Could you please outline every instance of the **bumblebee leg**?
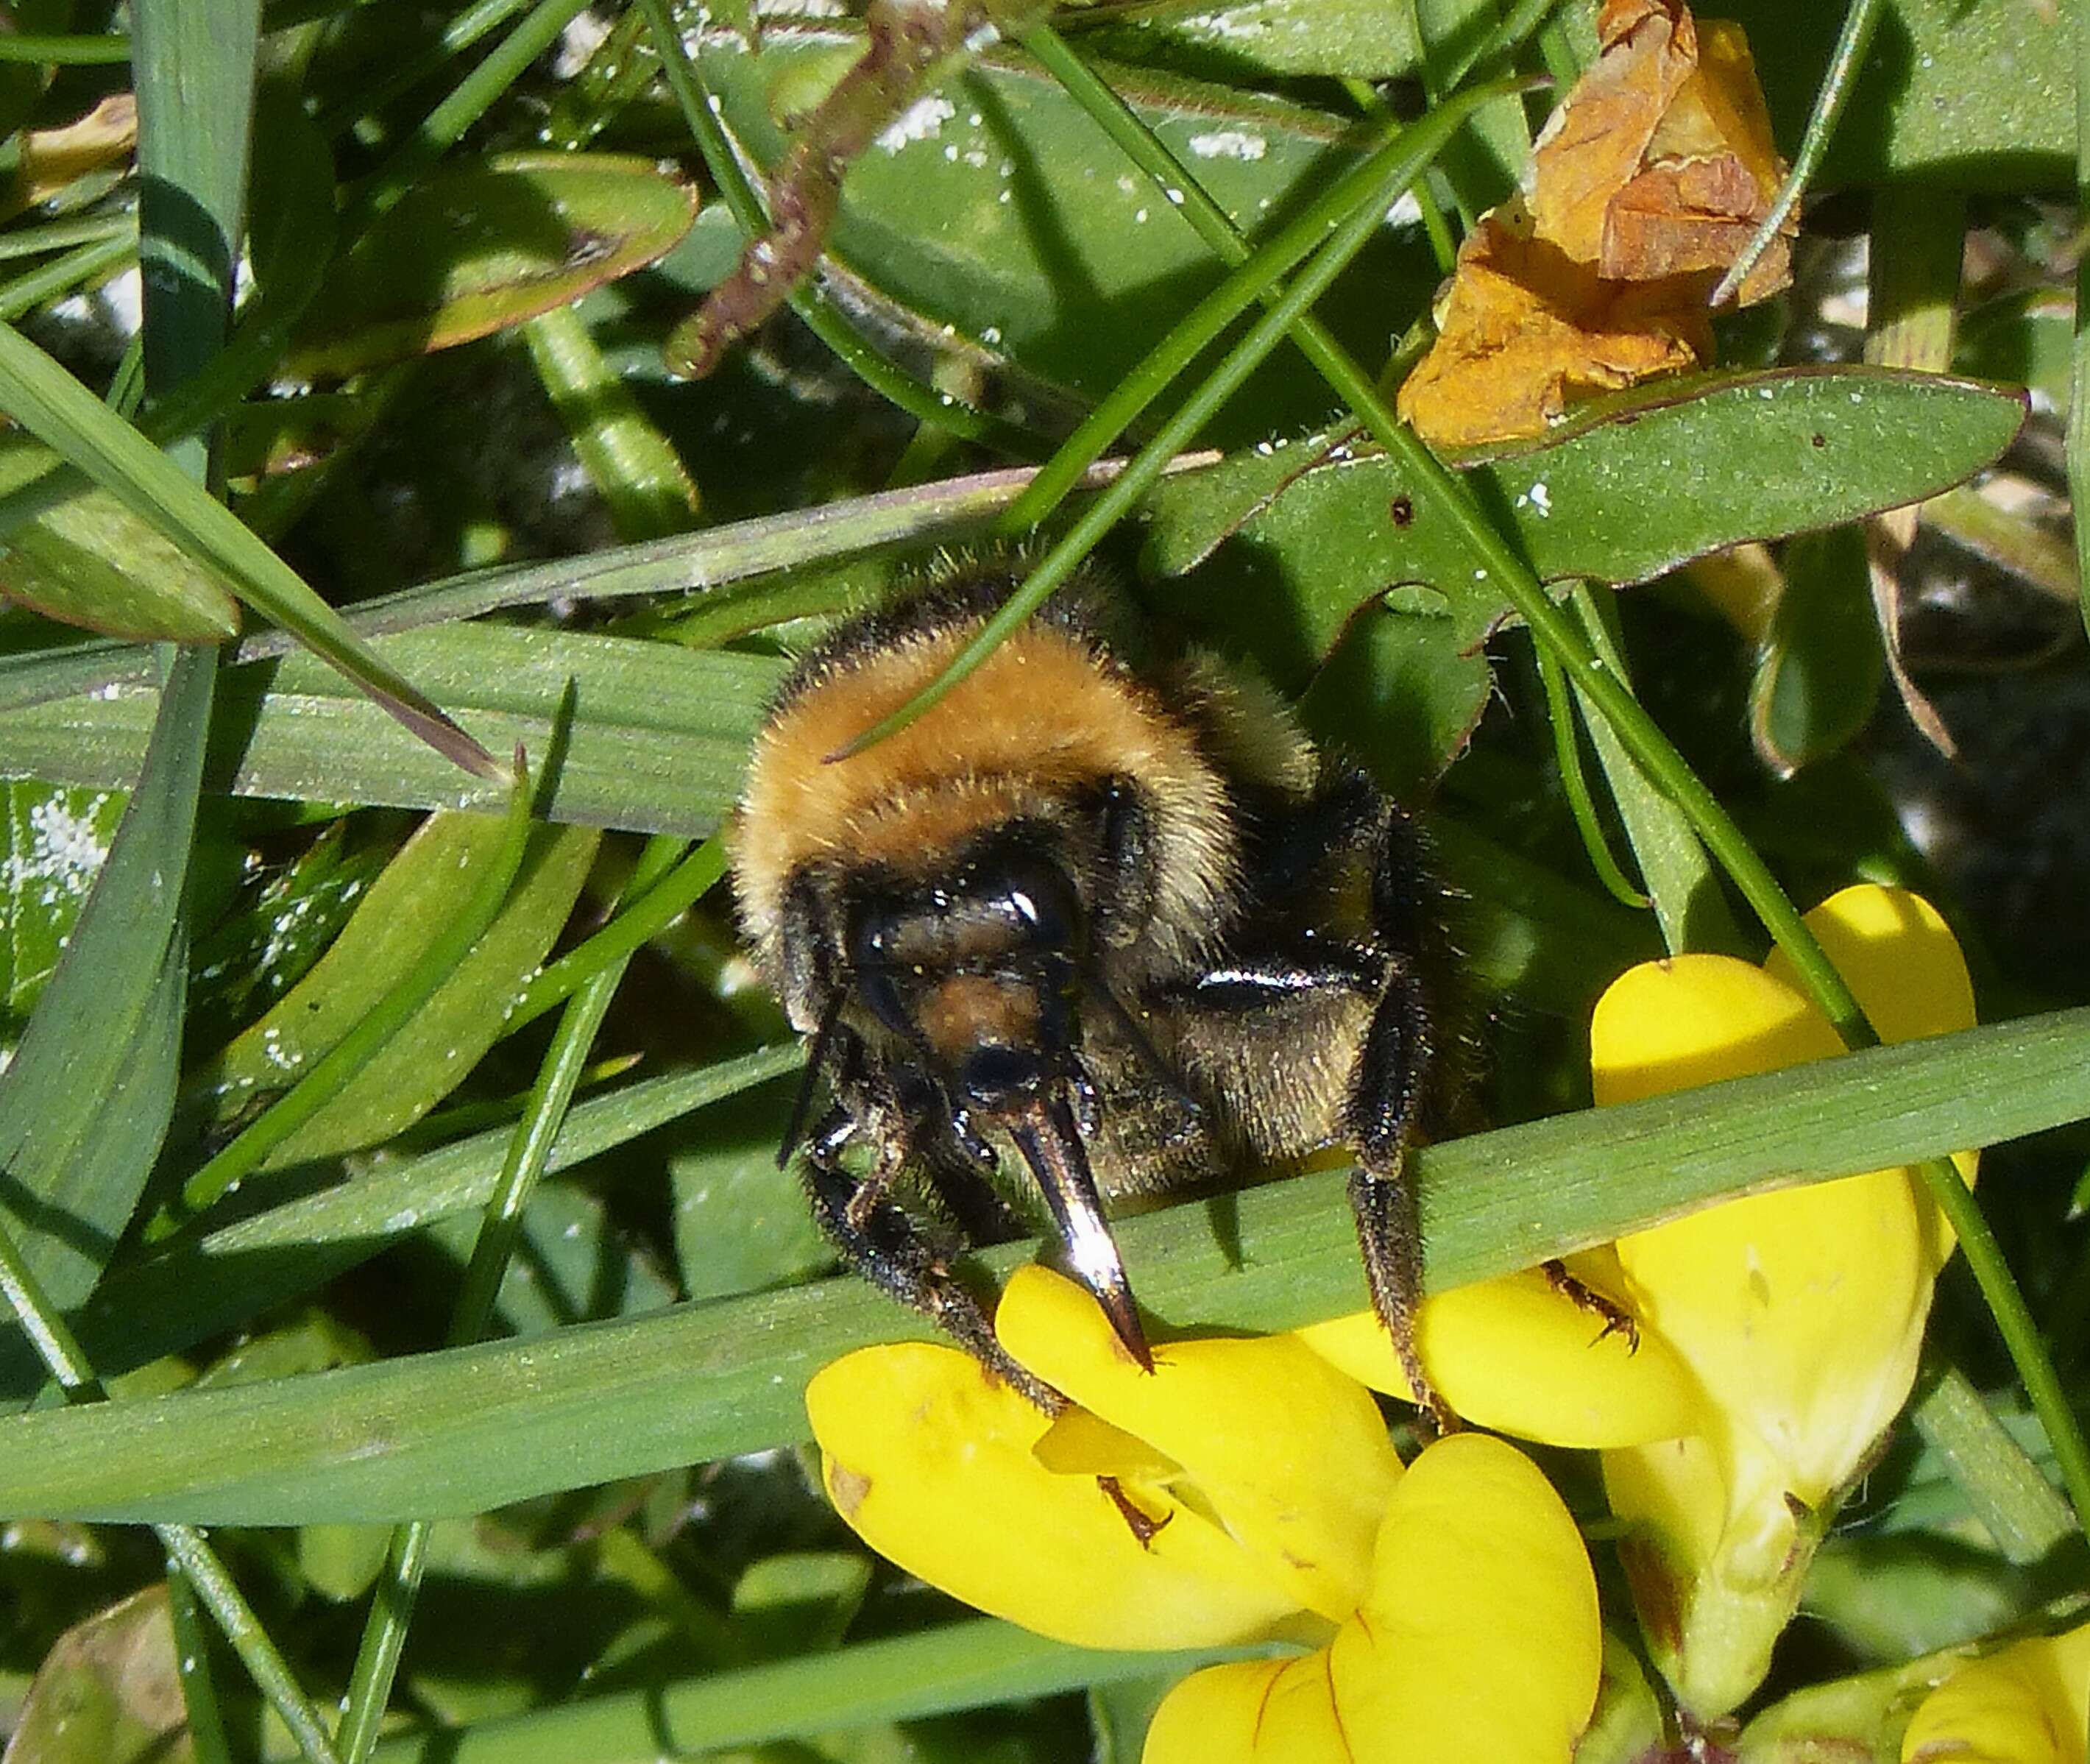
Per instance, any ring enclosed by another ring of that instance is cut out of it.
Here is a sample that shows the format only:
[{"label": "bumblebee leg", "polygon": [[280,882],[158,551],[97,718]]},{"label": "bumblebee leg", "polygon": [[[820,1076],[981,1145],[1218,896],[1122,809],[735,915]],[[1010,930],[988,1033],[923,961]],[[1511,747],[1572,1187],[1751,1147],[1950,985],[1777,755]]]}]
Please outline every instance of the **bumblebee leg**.
[{"label": "bumblebee leg", "polygon": [[840,1164],[834,1154],[847,1137],[848,1117],[838,1110],[811,1136],[806,1150],[806,1184],[816,1221],[849,1265],[872,1284],[935,1322],[982,1363],[991,1375],[1007,1383],[1046,1413],[1057,1414],[1064,1400],[1013,1360],[995,1337],[987,1310],[923,1237],[915,1220],[892,1200],[880,1198],[865,1207],[858,1204],[859,1185]]},{"label": "bumblebee leg", "polygon": [[1457,1429],[1457,1418],[1432,1384],[1423,1366],[1417,1341],[1417,1315],[1423,1294],[1423,1259],[1417,1198],[1408,1165],[1429,1053],[1428,1019],[1420,985],[1406,967],[1396,963],[1361,1050],[1347,1113],[1348,1137],[1358,1151],[1361,1166],[1350,1178],[1349,1194],[1374,1308],[1387,1329],[1410,1386],[1442,1433]]},{"label": "bumblebee leg", "polygon": [[1542,1263],[1542,1270],[1553,1289],[1602,1323],[1595,1340],[1600,1341],[1616,1333],[1625,1338],[1629,1353],[1636,1353],[1640,1338],[1638,1321],[1628,1310],[1573,1274],[1563,1262],[1555,1258]]},{"label": "bumblebee leg", "polygon": [[1361,1164],[1348,1188],[1373,1306],[1387,1329],[1411,1386],[1442,1431],[1456,1427],[1456,1418],[1424,1373],[1416,1342],[1416,1315],[1422,1293],[1422,1255],[1417,1198],[1408,1168],[1430,1066],[1431,1040],[1425,989],[1405,957],[1361,949],[1319,951],[1309,961],[1277,953],[1230,953],[1227,962],[1185,989],[1155,995],[1169,1009],[1186,1000],[1193,1021],[1225,1013],[1260,1022],[1258,1035],[1273,1047],[1283,1047],[1290,1035],[1302,1045],[1314,1045],[1325,1001],[1333,993],[1375,1001],[1340,1102],[1340,1116],[1321,1127],[1356,1149]]},{"label": "bumblebee leg", "polygon": [[[1362,1167],[1351,1180],[1350,1195],[1372,1301],[1417,1396],[1442,1431],[1457,1426],[1456,1418],[1426,1377],[1416,1342],[1416,1317],[1422,1294],[1422,1246],[1417,1197],[1408,1168],[1434,1054],[1431,1010],[1417,966],[1433,930],[1430,906],[1434,893],[1419,836],[1411,820],[1361,771],[1344,766],[1327,777],[1313,798],[1269,827],[1261,882],[1266,897],[1277,902],[1349,854],[1368,861],[1371,907],[1369,936],[1352,953],[1358,975],[1351,984],[1378,996],[1351,1077],[1344,1114],[1344,1136],[1357,1150]],[[1340,983],[1340,965],[1324,950],[1318,957],[1327,983]],[[1294,985],[1302,993],[1317,983],[1303,966]]]},{"label": "bumblebee leg", "polygon": [[1457,1417],[1429,1381],[1417,1345],[1416,1319],[1423,1293],[1423,1257],[1418,1201],[1409,1166],[1434,1056],[1431,1003],[1417,969],[1429,928],[1427,902],[1431,889],[1419,836],[1409,819],[1394,803],[1380,797],[1374,833],[1371,884],[1374,927],[1387,953],[1387,980],[1357,1061],[1348,1114],[1352,1138],[1364,1168],[1352,1181],[1351,1195],[1374,1304],[1389,1334],[1411,1385],[1442,1432],[1457,1429]]}]

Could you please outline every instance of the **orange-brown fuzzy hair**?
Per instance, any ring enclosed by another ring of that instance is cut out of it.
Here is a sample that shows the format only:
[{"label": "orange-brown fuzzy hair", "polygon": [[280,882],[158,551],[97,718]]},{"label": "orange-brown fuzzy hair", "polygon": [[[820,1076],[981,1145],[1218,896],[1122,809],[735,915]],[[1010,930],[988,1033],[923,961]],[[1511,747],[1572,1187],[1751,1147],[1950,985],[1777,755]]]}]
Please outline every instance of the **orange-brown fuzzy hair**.
[{"label": "orange-brown fuzzy hair", "polygon": [[751,756],[735,833],[734,873],[744,927],[772,978],[784,899],[794,875],[810,865],[879,866],[903,875],[931,871],[970,837],[1021,818],[1050,815],[1073,794],[1116,778],[1137,789],[1151,818],[1156,888],[1148,935],[1157,953],[1180,959],[1212,940],[1226,926],[1241,859],[1226,784],[1191,728],[1117,661],[1077,619],[1044,617],[1022,627],[927,714],[863,753],[833,764],[829,758],[931,681],[976,632],[987,612],[976,598],[951,600],[943,617],[932,592],[927,616],[875,615],[843,627],[808,657],[780,696]]}]

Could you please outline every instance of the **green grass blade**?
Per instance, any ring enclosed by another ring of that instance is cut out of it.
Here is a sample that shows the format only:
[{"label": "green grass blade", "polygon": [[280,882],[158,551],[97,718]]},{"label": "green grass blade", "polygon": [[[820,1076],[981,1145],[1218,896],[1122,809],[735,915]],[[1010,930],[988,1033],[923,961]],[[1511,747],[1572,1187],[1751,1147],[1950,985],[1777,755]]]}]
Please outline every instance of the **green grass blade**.
[{"label": "green grass blade", "polygon": [[[422,1228],[486,1204],[497,1179],[510,1134],[505,1127],[487,1130],[419,1156],[390,1160],[337,1185],[227,1224],[178,1236],[111,1273],[75,1323],[93,1362],[118,1374],[190,1347],[323,1284]],[[640,1080],[582,1103],[568,1115],[548,1168],[556,1174],[686,1116],[798,1069],[804,1055],[796,1042],[764,1048],[699,1069]],[[0,1359],[0,1390],[30,1391],[37,1375],[26,1362],[22,1343],[10,1341]]]},{"label": "green grass blade", "polygon": [[219,571],[246,603],[274,622],[346,675],[418,737],[456,764],[485,778],[504,776],[491,755],[409,682],[390,668],[275,553],[128,423],[112,412],[54,360],[11,327],[0,325],[0,407],[174,542]]},{"label": "green grass blade", "polygon": [[[793,594],[788,583],[760,580],[791,569],[895,547],[960,541],[984,532],[1034,475],[1026,468],[968,475],[742,521],[668,539],[611,548],[583,557],[470,572],[364,602],[347,616],[352,629],[368,639],[478,617],[486,613],[561,598],[602,602],[695,588],[689,613],[707,617],[707,639],[716,643],[782,618],[839,610],[841,603]],[[0,657],[0,711],[150,679],[150,651],[138,645],[90,640],[40,652]],[[259,633],[244,640],[236,655],[243,662],[282,655],[293,646],[281,633]],[[1116,468],[1106,463],[1082,481],[1086,489],[1108,482]]]},{"label": "green grass blade", "polygon": [[[557,731],[570,737],[540,812],[560,823],[699,835],[708,833],[737,795],[748,744],[785,665],[774,656],[706,653],[621,638],[494,625],[451,625],[379,640],[376,650],[428,682],[501,743],[543,755]],[[314,657],[301,654],[226,669],[205,785],[230,794],[421,808],[499,809],[505,794],[491,783],[467,780]],[[70,697],[0,714],[0,748],[7,769],[58,782],[124,783],[134,772],[149,725],[150,698],[128,686],[101,695]]]},{"label": "green grass blade", "polygon": [[1116,1653],[1071,1647],[992,1620],[980,1620],[729,1672],[715,1673],[425,1736],[402,1736],[377,1747],[373,1764],[613,1764],[759,1745],[793,1736],[1057,1694],[1095,1684],[1191,1668],[1241,1651]]},{"label": "green grass blade", "polygon": [[92,893],[0,1082],[0,1221],[16,1238],[30,1271],[61,1309],[71,1309],[88,1297],[133,1211],[172,1115],[188,950],[180,913],[213,692],[215,653],[192,650],[174,657],[136,787]]},{"label": "green grass blade", "polygon": [[[280,1380],[15,1418],[0,1431],[0,1510],[28,1516],[281,1524],[475,1512],[535,1494],[779,1445],[805,1436],[800,1392],[812,1371],[854,1346],[931,1333],[931,1326],[852,1278],[832,1280],[513,1341]],[[1419,1168],[1433,1288],[1486,1277],[1644,1227],[1717,1196],[1914,1161],[2090,1116],[2090,1007],[1885,1048],[1623,1106],[1559,1116],[1427,1148]],[[1341,1170],[1300,1177],[1216,1202],[1191,1203],[1122,1223],[1118,1232],[1136,1287],[1162,1329],[1283,1328],[1362,1307],[1365,1300]],[[1036,1251],[1026,1244],[982,1258],[1000,1270]]]}]

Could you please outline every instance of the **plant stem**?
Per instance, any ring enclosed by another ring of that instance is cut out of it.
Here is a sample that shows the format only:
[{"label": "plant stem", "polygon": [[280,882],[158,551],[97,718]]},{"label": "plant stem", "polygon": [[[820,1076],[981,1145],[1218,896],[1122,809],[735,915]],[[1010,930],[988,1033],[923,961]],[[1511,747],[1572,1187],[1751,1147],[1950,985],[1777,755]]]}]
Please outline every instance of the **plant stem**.
[{"label": "plant stem", "polygon": [[[789,299],[792,309],[859,379],[899,408],[925,422],[939,424],[968,440],[998,447],[1020,458],[1034,457],[1038,450],[1030,436],[1016,426],[919,383],[867,345],[815,283],[797,287]],[[687,51],[665,0],[639,0],[669,85],[713,180],[746,238],[767,231],[770,220],[740,165],[733,144],[712,109],[700,71]]]}]

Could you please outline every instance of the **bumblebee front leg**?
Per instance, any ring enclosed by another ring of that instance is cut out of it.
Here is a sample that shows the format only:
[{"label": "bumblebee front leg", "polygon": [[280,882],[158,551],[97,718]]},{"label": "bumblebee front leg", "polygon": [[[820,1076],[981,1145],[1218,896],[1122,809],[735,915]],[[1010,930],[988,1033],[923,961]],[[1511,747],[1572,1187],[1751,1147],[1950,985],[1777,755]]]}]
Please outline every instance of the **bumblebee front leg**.
[{"label": "bumblebee front leg", "polygon": [[976,1357],[991,1375],[1008,1384],[1047,1413],[1058,1413],[1064,1400],[1019,1365],[998,1343],[987,1310],[924,1237],[917,1222],[900,1206],[878,1192],[867,1198],[862,1185],[843,1168],[837,1155],[854,1129],[848,1113],[837,1108],[823,1122],[805,1146],[806,1185],[817,1223],[851,1268],[892,1297],[930,1319]]}]

